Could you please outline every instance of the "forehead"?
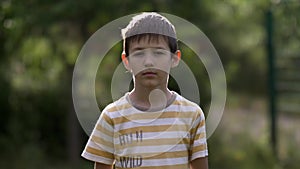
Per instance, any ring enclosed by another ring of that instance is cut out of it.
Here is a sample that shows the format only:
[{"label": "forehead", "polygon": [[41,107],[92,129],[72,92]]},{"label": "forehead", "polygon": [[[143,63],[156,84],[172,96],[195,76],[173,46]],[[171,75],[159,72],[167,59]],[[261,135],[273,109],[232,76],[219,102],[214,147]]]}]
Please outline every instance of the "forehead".
[{"label": "forehead", "polygon": [[161,35],[141,35],[143,36],[138,36],[131,39],[129,47],[129,52],[132,51],[149,48],[158,48],[168,50],[170,50],[168,43],[168,38]]}]

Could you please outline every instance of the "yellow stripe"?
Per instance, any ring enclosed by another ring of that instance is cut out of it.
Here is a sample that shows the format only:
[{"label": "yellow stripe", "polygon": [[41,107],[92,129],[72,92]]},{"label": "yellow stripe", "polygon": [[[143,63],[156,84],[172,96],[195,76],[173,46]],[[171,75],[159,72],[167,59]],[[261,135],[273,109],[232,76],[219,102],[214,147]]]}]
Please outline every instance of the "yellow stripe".
[{"label": "yellow stripe", "polygon": [[[153,153],[132,153],[131,156],[134,156],[139,155],[143,157],[143,159],[147,160],[148,158],[149,160],[156,159],[165,159],[174,158],[187,157],[188,155],[188,151],[178,151],[174,152],[169,152]],[[115,157],[117,160],[120,159],[120,156],[115,156]]]},{"label": "yellow stripe", "polygon": [[205,124],[205,120],[202,120],[199,124],[199,128],[203,127]]},{"label": "yellow stripe", "polygon": [[[188,164],[180,164],[176,165],[172,165],[166,166],[167,165],[163,166],[156,166],[142,167],[137,167],[140,169],[189,169],[188,166]],[[121,168],[115,167],[117,168],[115,169],[123,169]]]},{"label": "yellow stripe", "polygon": [[111,137],[113,137],[113,131],[110,131],[103,127],[99,124],[97,124],[96,129],[97,130],[100,132],[105,134]]},{"label": "yellow stripe", "polygon": [[[132,106],[131,104],[127,103],[117,106],[114,106],[106,110],[108,112],[117,112],[121,110],[123,111],[125,109],[131,108]],[[194,106],[195,104],[191,102],[179,100],[175,100],[172,104],[172,105],[176,105],[189,106]]]},{"label": "yellow stripe", "polygon": [[92,141],[93,141],[97,144],[103,145],[107,147],[112,148],[114,147],[113,143],[105,140],[101,138],[96,136],[92,136]]},{"label": "yellow stripe", "polygon": [[202,133],[197,134],[194,139],[195,140],[196,140],[200,139],[205,138],[206,134],[205,132],[200,132]]},{"label": "yellow stripe", "polygon": [[201,120],[203,121],[199,121],[201,122],[196,126],[193,128],[192,127],[191,133],[194,134],[198,131],[197,130],[205,125],[205,120]]},{"label": "yellow stripe", "polygon": [[[160,132],[177,131],[189,131],[190,127],[189,125],[179,125],[173,124],[175,125],[168,125],[152,126],[145,126],[133,127],[128,129],[124,129],[119,131],[119,134],[136,133],[136,131],[149,132]],[[118,137],[118,135],[115,135],[115,137]]]},{"label": "yellow stripe", "polygon": [[152,139],[142,140],[142,141],[139,139],[133,138],[132,142],[127,142],[126,145],[115,144],[115,149],[124,149],[132,147],[145,146],[156,146],[167,145],[171,145],[184,144],[189,145],[190,141],[191,140],[187,137],[185,138],[167,138],[156,140],[158,139]]},{"label": "yellow stripe", "polygon": [[194,154],[194,153],[202,151],[207,150],[207,145],[205,144],[201,144],[203,145],[196,146],[192,148],[192,154]]},{"label": "yellow stripe", "polygon": [[87,152],[94,155],[103,157],[111,159],[114,159],[114,155],[110,153],[100,150],[93,148],[88,146],[86,149]]},{"label": "yellow stripe", "polygon": [[104,113],[102,115],[102,119],[103,119],[109,124],[112,126],[113,126],[113,123],[110,117],[108,117],[108,115]]},{"label": "yellow stripe", "polygon": [[172,118],[193,118],[193,114],[195,114],[195,112],[160,112],[150,113],[151,112],[147,113],[140,113],[134,114],[127,116],[123,116],[115,118],[113,118],[113,120],[114,124],[118,124],[127,122],[135,120],[152,119]]},{"label": "yellow stripe", "polygon": [[[187,157],[188,156],[188,152],[186,151],[178,151],[176,152],[165,152],[150,158],[149,159],[161,159],[170,158],[174,158]],[[146,158],[143,159],[148,159],[147,157],[147,155]]]}]

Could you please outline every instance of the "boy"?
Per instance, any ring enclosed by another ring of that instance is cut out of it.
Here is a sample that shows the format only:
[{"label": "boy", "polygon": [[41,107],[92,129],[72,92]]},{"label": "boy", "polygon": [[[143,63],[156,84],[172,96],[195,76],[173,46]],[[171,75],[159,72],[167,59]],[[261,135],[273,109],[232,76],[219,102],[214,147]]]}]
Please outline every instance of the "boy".
[{"label": "boy", "polygon": [[98,121],[82,154],[84,158],[95,162],[95,169],[111,169],[113,165],[117,168],[129,168],[154,169],[158,168],[173,169],[184,169],[188,168],[197,169],[208,169],[207,158],[208,153],[207,149],[204,114],[198,105],[187,100],[175,92],[169,90],[167,87],[170,69],[178,65],[181,55],[178,49],[175,28],[166,18],[156,13],[143,13],[132,18],[127,27],[122,30],[123,42],[123,47],[122,60],[125,67],[128,71],[132,73],[134,85],[133,90],[109,105],[104,109]]}]

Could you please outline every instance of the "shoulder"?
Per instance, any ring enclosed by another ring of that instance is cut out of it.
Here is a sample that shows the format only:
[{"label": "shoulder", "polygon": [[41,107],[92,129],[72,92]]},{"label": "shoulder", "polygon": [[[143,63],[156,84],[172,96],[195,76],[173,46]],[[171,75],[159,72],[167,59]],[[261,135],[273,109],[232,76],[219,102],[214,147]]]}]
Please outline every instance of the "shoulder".
[{"label": "shoulder", "polygon": [[179,106],[181,110],[187,112],[185,111],[193,112],[196,117],[199,117],[204,118],[204,114],[202,110],[199,105],[189,100],[182,96],[177,93],[173,92],[176,94],[176,101],[175,99],[174,104],[178,105]]},{"label": "shoulder", "polygon": [[127,94],[126,94],[117,100],[109,104],[102,110],[102,114],[104,114],[110,117],[114,116],[112,115],[117,113],[121,110],[124,110],[130,108],[131,106],[127,100],[126,98]]},{"label": "shoulder", "polygon": [[114,107],[115,109],[116,107],[127,103],[125,96],[127,95],[125,95],[123,96],[117,100],[113,102],[112,102],[106,106],[103,110],[104,111],[108,111],[109,112],[113,111]]},{"label": "shoulder", "polygon": [[176,99],[174,103],[179,105],[182,106],[188,107],[195,110],[201,110],[200,106],[197,104],[189,100],[182,96],[177,93],[174,92],[176,96]]}]

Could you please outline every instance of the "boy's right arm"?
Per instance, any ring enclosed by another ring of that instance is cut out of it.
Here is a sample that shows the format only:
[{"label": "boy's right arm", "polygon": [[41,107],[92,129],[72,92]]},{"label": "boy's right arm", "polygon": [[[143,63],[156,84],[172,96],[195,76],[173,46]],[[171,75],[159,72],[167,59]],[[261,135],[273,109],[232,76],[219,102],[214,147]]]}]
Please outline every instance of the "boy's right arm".
[{"label": "boy's right arm", "polygon": [[94,169],[112,169],[112,165],[109,165],[101,163],[95,162],[94,167]]}]

